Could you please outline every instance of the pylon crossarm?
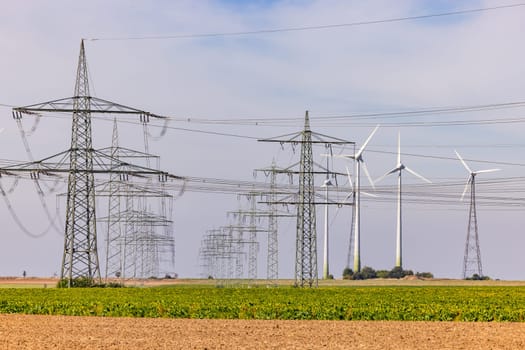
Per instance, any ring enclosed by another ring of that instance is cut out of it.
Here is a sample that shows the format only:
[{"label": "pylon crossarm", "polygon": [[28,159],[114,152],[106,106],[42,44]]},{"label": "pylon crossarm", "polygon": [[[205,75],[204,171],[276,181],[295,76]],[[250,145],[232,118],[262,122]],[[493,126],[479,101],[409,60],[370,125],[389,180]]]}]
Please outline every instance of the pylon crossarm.
[{"label": "pylon crossarm", "polygon": [[[152,213],[144,212],[136,210],[129,210],[127,211],[119,212],[116,217],[122,221],[127,223],[134,224],[137,226],[166,226],[174,221],[168,219],[164,216]],[[97,220],[102,222],[110,220],[109,216],[96,218]]]},{"label": "pylon crossarm", "polygon": [[135,158],[144,159],[151,158],[158,159],[161,157],[160,156],[139,151],[123,147],[105,147],[97,150],[97,151],[102,153],[111,155],[112,157],[112,153],[118,153],[118,157],[119,159],[124,158]]},{"label": "pylon crossarm", "polygon": [[105,196],[114,195],[123,197],[126,196],[138,196],[142,197],[163,198],[173,198],[174,196],[167,192],[162,190],[157,189],[153,184],[135,183],[129,181],[123,182],[119,182],[120,189],[122,193],[112,193],[111,188],[111,181],[104,181],[104,182],[96,184],[96,192],[98,196]]},{"label": "pylon crossarm", "polygon": [[275,137],[264,139],[258,139],[257,142],[266,142],[289,143],[294,143],[299,144],[307,142],[310,144],[333,144],[346,145],[344,144],[352,145],[356,142],[349,141],[342,139],[329,136],[319,133],[308,130],[308,132],[311,136],[313,140],[305,141],[302,138],[304,131],[282,135]]},{"label": "pylon crossarm", "polygon": [[[130,176],[141,177],[157,176],[162,183],[168,179],[184,180],[184,178],[176,175],[150,168],[125,162],[97,150],[87,150],[92,154],[93,164],[93,169],[74,169],[73,172],[81,174],[89,173],[92,174],[119,174],[126,178]],[[0,168],[0,174],[9,175],[13,175],[21,173],[34,173],[40,175],[54,176],[57,173],[68,173],[72,172],[70,157],[71,150],[67,150],[37,161],[11,165],[6,167]]]},{"label": "pylon crossarm", "polygon": [[[141,116],[141,121],[148,122],[149,118],[166,119],[166,117],[139,109],[127,106],[95,97],[89,96],[74,96],[26,106],[13,108],[13,117],[18,120],[23,114],[30,115],[39,114],[43,112],[85,113],[118,114],[132,114]],[[83,109],[78,107],[78,101],[85,100],[89,100],[88,109]]]}]

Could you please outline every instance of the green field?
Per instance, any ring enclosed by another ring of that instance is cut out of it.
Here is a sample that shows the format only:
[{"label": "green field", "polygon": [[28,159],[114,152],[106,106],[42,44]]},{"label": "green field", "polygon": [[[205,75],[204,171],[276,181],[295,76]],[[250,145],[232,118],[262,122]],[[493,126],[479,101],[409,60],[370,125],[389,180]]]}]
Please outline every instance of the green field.
[{"label": "green field", "polygon": [[15,313],[57,315],[139,317],[248,319],[363,320],[478,321],[525,321],[525,287],[427,287],[394,287],[323,287],[316,289],[303,289],[287,287],[271,288],[223,288],[195,286],[172,287],[100,289],[18,289],[12,288],[0,289],[0,313]]}]

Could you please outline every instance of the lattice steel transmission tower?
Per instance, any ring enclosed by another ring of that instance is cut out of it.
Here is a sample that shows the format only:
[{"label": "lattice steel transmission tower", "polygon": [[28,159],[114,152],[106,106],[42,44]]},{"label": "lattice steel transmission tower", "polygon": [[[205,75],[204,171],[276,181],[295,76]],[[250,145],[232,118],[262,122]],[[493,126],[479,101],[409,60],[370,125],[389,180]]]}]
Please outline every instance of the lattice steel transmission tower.
[{"label": "lattice steel transmission tower", "polygon": [[[108,213],[107,226],[106,255],[105,278],[116,277],[122,277],[122,273],[123,269],[121,256],[123,251],[123,236],[122,231],[121,218],[119,214],[121,209],[121,179],[119,174],[110,174],[108,186]],[[112,163],[119,159],[119,146],[117,122],[115,117],[114,122],[112,136],[112,142],[110,150],[110,154],[113,160]]]},{"label": "lattice steel transmission tower", "polygon": [[[296,243],[295,272],[295,285],[300,287],[309,286],[318,286],[317,250],[316,213],[315,204],[336,204],[334,203],[328,203],[326,199],[321,202],[316,202],[316,194],[314,182],[315,174],[325,174],[329,171],[321,165],[314,162],[312,151],[312,144],[323,144],[326,146],[332,144],[353,144],[353,142],[343,140],[312,132],[310,129],[310,120],[307,110],[305,116],[304,129],[300,133],[290,134],[268,139],[258,140],[265,142],[277,142],[281,144],[288,143],[293,145],[297,144],[301,144],[301,149],[299,165],[299,169],[296,173],[299,177],[299,187],[296,201],[289,202],[277,201],[277,203],[285,204],[295,204],[297,208]],[[321,168],[321,173],[314,170],[315,166]],[[286,172],[290,173],[294,172],[288,169]]]},{"label": "lattice steel transmission tower", "polygon": [[61,272],[61,277],[70,280],[77,277],[86,277],[90,279],[100,279],[100,273],[97,249],[97,240],[95,206],[95,189],[93,169],[93,155],[90,151],[93,147],[92,142],[90,94],[86,59],[85,55],[84,42],[81,42],[74,95],[70,156],[70,172],[68,178],[68,189],[66,209],[66,216],[64,250]]},{"label": "lattice steel transmission tower", "polygon": [[90,96],[87,64],[83,40],[81,40],[75,87],[74,96],[13,109],[13,117],[19,120],[23,114],[32,115],[48,112],[72,113],[72,123],[71,144],[69,149],[38,161],[10,166],[0,169],[0,173],[8,175],[19,172],[31,173],[32,177],[36,178],[57,173],[68,173],[68,184],[64,246],[60,277],[68,281],[69,287],[76,278],[86,278],[90,280],[100,280],[100,269],[97,246],[97,236],[95,202],[95,174],[117,174],[125,178],[136,176],[157,176],[161,182],[169,178],[178,179],[183,178],[161,171],[120,161],[105,153],[92,147],[91,113],[114,114],[134,114],[140,116],[141,121],[149,121],[150,117],[157,118],[165,118],[145,111]]},{"label": "lattice steel transmission tower", "polygon": [[[255,169],[254,173],[263,172],[265,176],[270,178],[270,184],[269,191],[260,194],[265,198],[262,204],[267,204],[268,208],[266,211],[260,211],[259,216],[267,218],[267,230],[268,234],[267,247],[267,280],[275,284],[279,277],[279,264],[278,219],[281,217],[296,217],[296,215],[288,212],[279,211],[276,206],[278,198],[277,197],[278,192],[277,185],[277,174],[282,173],[288,173],[288,170],[276,166],[275,160],[272,160],[271,166],[260,169]],[[291,173],[289,177],[291,182]]]},{"label": "lattice steel transmission tower", "polygon": [[262,169],[261,171],[269,174],[270,178],[270,193],[265,194],[268,205],[268,223],[267,258],[267,279],[270,281],[275,281],[278,279],[279,263],[278,255],[279,251],[278,238],[278,214],[275,203],[276,199],[276,191],[277,167],[274,159],[269,169]]},{"label": "lattice steel transmission tower", "polygon": [[501,169],[489,169],[473,171],[457,151],[454,152],[469,174],[469,177],[462,195],[461,200],[463,199],[470,186],[470,197],[469,220],[466,239],[464,260],[463,267],[463,278],[471,277],[475,274],[477,274],[479,278],[483,276],[482,270],[480,249],[478,231],[477,216],[476,211],[475,182],[477,174],[497,172]]},{"label": "lattice steel transmission tower", "polygon": [[[248,278],[253,280],[258,278],[258,260],[259,246],[258,234],[263,233],[268,233],[267,229],[262,228],[258,225],[261,218],[269,216],[268,212],[257,209],[257,202],[256,197],[262,195],[262,193],[256,192],[252,192],[245,195],[248,199],[250,208],[246,210],[241,209],[237,211],[228,212],[228,215],[232,215],[239,220],[237,226],[232,225],[228,226],[239,232],[240,243],[246,245],[248,249],[247,255],[248,259]],[[243,237],[243,233],[248,233],[248,237],[246,241]]]},{"label": "lattice steel transmission tower", "polygon": [[277,211],[275,207],[276,193],[275,195],[276,175],[275,171],[276,167],[275,161],[272,161],[270,180],[270,192],[267,196],[267,199],[270,203],[269,207],[268,226],[267,260],[267,279],[270,281],[276,281],[278,278],[279,264],[278,253],[279,253],[278,246],[278,230]]},{"label": "lattice steel transmission tower", "polygon": [[483,277],[478,231],[476,208],[475,187],[475,175],[472,175],[470,182],[470,195],[469,218],[465,248],[463,268],[463,279],[470,277],[476,274],[480,277]]}]

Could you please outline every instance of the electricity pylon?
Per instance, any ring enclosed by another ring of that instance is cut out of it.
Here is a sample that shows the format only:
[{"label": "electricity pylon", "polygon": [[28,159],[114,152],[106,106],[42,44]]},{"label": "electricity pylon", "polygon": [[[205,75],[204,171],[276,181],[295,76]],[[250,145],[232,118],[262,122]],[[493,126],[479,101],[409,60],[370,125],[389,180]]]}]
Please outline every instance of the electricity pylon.
[{"label": "electricity pylon", "polygon": [[135,114],[140,116],[141,121],[148,121],[150,117],[163,118],[154,114],[90,96],[87,66],[83,39],[81,40],[74,94],[75,96],[12,109],[15,120],[21,118],[23,114],[39,114],[43,112],[67,112],[72,113],[72,122],[71,145],[68,150],[39,161],[16,165],[0,169],[0,173],[9,174],[16,172],[30,172],[34,177],[60,172],[68,174],[68,184],[64,246],[60,278],[67,280],[69,287],[76,278],[86,278],[90,280],[100,280],[100,269],[98,256],[95,203],[95,186],[94,175],[99,173],[108,174],[119,174],[126,177],[137,175],[145,176],[157,175],[162,182],[170,178],[181,178],[158,170],[135,166],[129,163],[119,162],[111,164],[113,158],[109,155],[93,149],[92,141],[91,118],[91,113],[126,114]]},{"label": "electricity pylon", "polygon": [[480,277],[483,277],[479,240],[477,218],[476,210],[475,183],[476,176],[481,173],[489,173],[498,171],[501,169],[490,169],[474,171],[470,168],[457,151],[455,151],[457,156],[469,174],[468,179],[461,197],[462,201],[470,186],[470,196],[469,219],[465,248],[463,267],[463,278],[465,279],[476,274]]},{"label": "electricity pylon", "polygon": [[270,188],[269,192],[262,193],[266,199],[263,203],[268,205],[268,211],[262,211],[260,215],[267,217],[267,229],[268,233],[267,252],[267,280],[274,283],[278,280],[279,272],[279,255],[278,232],[278,217],[295,217],[295,215],[287,212],[281,212],[276,209],[277,193],[277,174],[283,171],[284,169],[278,167],[273,159],[270,167],[259,169],[255,169],[254,174],[261,172],[270,177]]},{"label": "electricity pylon", "polygon": [[[105,276],[106,280],[110,277],[123,277],[122,273],[123,269],[121,255],[122,257],[123,246],[122,227],[119,213],[121,204],[120,200],[121,180],[118,174],[110,174],[109,186],[108,209],[107,231],[106,252],[106,261]],[[115,117],[113,127],[111,151],[111,157],[116,160],[119,159],[118,131],[116,118]]]},{"label": "electricity pylon", "polygon": [[[295,262],[295,286],[306,287],[318,286],[317,254],[317,245],[316,216],[315,205],[329,203],[325,198],[322,203],[315,202],[316,195],[314,183],[315,174],[325,174],[329,170],[314,162],[312,151],[312,145],[317,144],[323,144],[326,146],[332,144],[353,144],[353,142],[343,140],[312,132],[310,129],[310,120],[307,110],[305,114],[304,130],[298,133],[290,134],[268,139],[260,140],[266,142],[277,142],[281,144],[289,143],[293,145],[297,144],[301,144],[301,151],[298,171],[291,171],[290,167],[282,172],[294,173],[299,175],[299,189],[296,200],[291,202],[277,201],[277,203],[286,204],[295,204],[297,208],[296,255]],[[315,171],[314,166],[320,167],[322,172]]]}]

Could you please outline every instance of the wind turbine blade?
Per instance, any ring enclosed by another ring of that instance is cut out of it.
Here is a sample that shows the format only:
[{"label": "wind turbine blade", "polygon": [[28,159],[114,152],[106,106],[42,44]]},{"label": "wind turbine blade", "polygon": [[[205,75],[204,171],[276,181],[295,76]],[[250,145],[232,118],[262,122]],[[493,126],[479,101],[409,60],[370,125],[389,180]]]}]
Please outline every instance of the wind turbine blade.
[{"label": "wind turbine blade", "polygon": [[368,192],[361,192],[361,194],[371,197],[378,198],[378,195],[373,194]]},{"label": "wind turbine blade", "polygon": [[340,209],[344,207],[344,204],[346,204],[348,199],[353,195],[353,192],[352,192],[346,196],[344,200],[337,205],[337,208],[335,213],[332,218],[333,221],[337,216],[340,210]]},{"label": "wind turbine blade", "polygon": [[405,170],[406,170],[413,175],[419,178],[428,183],[432,183],[432,182],[416,172],[409,168],[405,166]]},{"label": "wind turbine blade", "polygon": [[468,190],[468,188],[470,184],[472,176],[472,174],[468,179],[463,192],[461,196],[461,199],[459,200],[463,201],[465,195]]},{"label": "wind turbine blade", "polygon": [[458,158],[464,166],[469,173],[470,173],[474,172],[471,170],[463,159],[457,151],[455,149],[455,152]]},{"label": "wind turbine blade", "polygon": [[365,142],[361,147],[355,156],[356,159],[360,157],[367,145],[370,141],[378,129],[380,125],[377,125],[370,135],[369,136]]},{"label": "wind turbine blade", "polygon": [[354,189],[353,183],[351,177],[350,171],[348,167],[346,165],[346,168],[349,184],[351,188],[351,193],[353,193]]},{"label": "wind turbine blade", "polygon": [[376,182],[374,183],[377,183],[381,181],[387,176],[398,171],[400,171],[400,168],[398,167],[395,168],[386,173],[382,176],[374,181]]},{"label": "wind turbine blade", "polygon": [[347,203],[347,201],[353,194],[353,192],[352,192],[348,194],[345,198],[341,204],[343,204]]},{"label": "wind turbine blade", "polygon": [[340,155],[326,154],[322,154],[319,156],[323,157],[338,158],[350,159],[354,159],[354,155],[346,154]]},{"label": "wind turbine blade", "polygon": [[401,158],[400,141],[400,131],[398,134],[398,152],[397,163],[398,165],[401,164]]},{"label": "wind turbine blade", "polygon": [[476,171],[475,174],[486,173],[494,172],[502,170],[500,169],[486,169],[488,170],[484,170]]},{"label": "wind turbine blade", "polygon": [[361,161],[365,174],[366,174],[369,181],[373,189],[375,190],[375,185],[370,175],[367,167],[365,162],[363,161]]}]

